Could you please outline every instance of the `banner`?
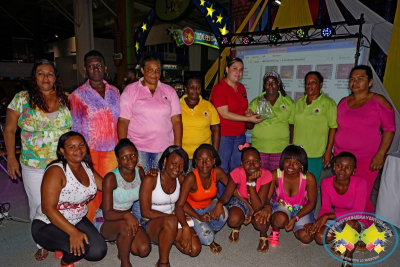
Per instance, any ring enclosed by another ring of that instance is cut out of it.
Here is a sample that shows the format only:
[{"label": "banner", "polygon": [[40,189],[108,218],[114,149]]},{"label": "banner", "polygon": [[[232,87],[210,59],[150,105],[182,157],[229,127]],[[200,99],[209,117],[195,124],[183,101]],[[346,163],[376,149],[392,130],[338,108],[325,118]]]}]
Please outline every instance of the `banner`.
[{"label": "banner", "polygon": [[168,29],[169,33],[176,42],[177,46],[184,45],[190,45],[194,43],[196,44],[205,45],[219,50],[219,46],[217,40],[214,35],[214,34],[208,32],[197,30],[192,30],[191,28],[187,27],[185,27],[187,28],[174,30],[175,29],[171,28]]}]

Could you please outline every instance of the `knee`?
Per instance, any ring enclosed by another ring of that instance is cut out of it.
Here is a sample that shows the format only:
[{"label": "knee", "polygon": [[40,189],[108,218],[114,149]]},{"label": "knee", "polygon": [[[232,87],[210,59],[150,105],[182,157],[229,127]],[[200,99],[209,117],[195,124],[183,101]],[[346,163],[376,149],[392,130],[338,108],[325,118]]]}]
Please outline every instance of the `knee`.
[{"label": "knee", "polygon": [[103,239],[102,242],[93,242],[94,244],[91,243],[87,245],[86,243],[85,246],[85,251],[88,251],[87,257],[85,257],[86,260],[91,261],[99,261],[103,259],[106,256],[107,252],[107,245],[105,241]]},{"label": "knee", "polygon": [[141,257],[142,258],[146,257],[150,254],[151,250],[151,246],[150,242],[141,242],[141,243],[137,248],[137,256]]},{"label": "knee", "polygon": [[304,229],[301,229],[295,232],[295,234],[296,238],[300,240],[303,244],[307,244],[311,243],[314,239],[314,236],[312,235],[308,235],[305,231]]},{"label": "knee", "polygon": [[199,238],[196,236],[195,235],[192,239],[192,243],[191,252],[189,252],[189,254],[191,257],[195,257],[199,255],[201,251],[201,244]]},{"label": "knee", "polygon": [[[345,224],[347,224],[355,230],[360,233],[361,231],[361,227],[360,223],[356,220],[348,220],[350,221],[346,221]],[[344,224],[343,227],[345,226]]]},{"label": "knee", "polygon": [[167,231],[170,231],[176,234],[178,226],[178,220],[176,216],[174,215],[168,215],[167,217],[166,215],[164,222],[163,221],[163,226],[162,228]]},{"label": "knee", "polygon": [[239,227],[244,221],[244,216],[243,211],[239,208],[234,206],[229,209],[229,212],[227,222],[230,227]]},{"label": "knee", "polygon": [[283,228],[284,228],[286,224],[287,224],[289,220],[287,215],[283,212],[277,211],[279,212],[277,212],[273,214],[271,223],[274,227]]},{"label": "knee", "polygon": [[324,245],[323,240],[323,232],[322,234],[320,230],[319,232],[315,233],[315,234],[314,238],[316,243],[319,245]]}]

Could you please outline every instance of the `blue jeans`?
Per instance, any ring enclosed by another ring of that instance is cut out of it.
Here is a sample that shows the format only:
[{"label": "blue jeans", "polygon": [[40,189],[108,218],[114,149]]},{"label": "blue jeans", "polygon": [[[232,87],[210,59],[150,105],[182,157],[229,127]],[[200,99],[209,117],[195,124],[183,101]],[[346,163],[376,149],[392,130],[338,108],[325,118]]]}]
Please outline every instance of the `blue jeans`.
[{"label": "blue jeans", "polygon": [[[221,167],[227,175],[234,169],[240,166],[241,162],[241,153],[238,148],[239,145],[243,145],[246,141],[246,137],[244,133],[238,136],[221,136],[220,143],[219,151],[219,155],[221,159]],[[218,199],[223,193],[226,187],[221,183],[217,183],[217,189],[218,187],[217,195]]]},{"label": "blue jeans", "polygon": [[138,200],[134,202],[132,208],[132,214],[137,218],[140,223],[141,219],[141,213],[139,200]]},{"label": "blue jeans", "polygon": [[[209,245],[214,241],[215,233],[216,232],[220,230],[225,224],[228,218],[228,211],[225,206],[224,209],[224,219],[222,214],[221,216],[220,214],[219,220],[215,220],[213,219],[212,218],[210,222],[203,222],[196,220],[198,219],[193,218],[194,225],[193,227],[196,233],[197,233],[200,240],[201,244],[205,245]],[[203,209],[193,209],[201,216],[208,212],[211,212],[214,207],[215,207],[216,203],[217,202],[212,202],[210,205]]]},{"label": "blue jeans", "polygon": [[158,164],[163,152],[157,153],[153,153],[141,151],[138,151],[139,161],[138,163],[141,164],[145,173],[149,172],[152,168],[158,169]]}]

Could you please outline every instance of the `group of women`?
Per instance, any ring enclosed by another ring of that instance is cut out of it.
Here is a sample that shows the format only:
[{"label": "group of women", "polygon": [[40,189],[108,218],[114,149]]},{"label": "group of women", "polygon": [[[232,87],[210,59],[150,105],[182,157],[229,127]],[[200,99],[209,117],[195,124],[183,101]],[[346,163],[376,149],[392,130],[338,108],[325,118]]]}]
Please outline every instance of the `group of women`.
[{"label": "group of women", "polygon": [[[25,189],[28,195],[33,238],[38,244],[37,260],[45,259],[49,251],[61,251],[61,266],[71,266],[80,259],[99,260],[105,256],[107,249],[104,239],[116,241],[122,266],[131,266],[129,259],[130,252],[143,258],[151,252],[151,242],[159,245],[159,259],[156,266],[169,266],[169,252],[173,244],[182,252],[191,256],[198,256],[202,245],[208,245],[214,254],[220,254],[223,248],[213,240],[215,235],[226,223],[233,229],[228,240],[233,243],[238,242],[243,225],[251,223],[261,233],[257,250],[262,253],[279,244],[280,229],[293,230],[297,238],[304,243],[315,241],[321,245],[324,225],[347,211],[374,212],[369,197],[378,171],[383,165],[384,157],[393,139],[395,128],[393,106],[382,96],[369,91],[373,81],[371,68],[359,65],[351,71],[349,85],[352,94],[341,100],[338,106],[322,92],[323,78],[319,72],[309,72],[305,78],[305,95],[295,103],[285,92],[280,75],[272,70],[263,76],[263,92],[248,105],[246,89],[239,81],[243,74],[243,62],[238,58],[231,59],[226,66],[226,75],[212,91],[211,98],[212,104],[201,97],[201,83],[199,77],[190,77],[186,82],[186,94],[180,100],[173,88],[160,82],[161,67],[158,58],[151,56],[145,57],[141,65],[142,79],[126,87],[121,96],[116,88],[108,84],[103,78],[107,68],[102,54],[94,50],[86,53],[84,70],[89,79],[69,96],[63,90],[57,68],[48,60],[38,60],[33,67],[29,90],[18,93],[8,107],[4,136],[8,155],[8,170],[12,178],[20,177],[19,164],[15,156],[15,132],[20,126],[23,147],[20,161]],[[330,165],[333,150],[335,175],[322,182],[322,209],[315,223],[313,213],[317,200],[317,184],[322,168]],[[257,103],[262,98],[269,102],[274,116],[269,119],[260,118],[257,112]],[[252,147],[245,143],[245,129],[252,129],[253,138]],[[361,229],[363,222],[351,222],[357,229]],[[363,194],[355,194],[355,188],[363,188]],[[331,214],[330,205],[336,206]],[[217,195],[218,201],[212,201]]]}]

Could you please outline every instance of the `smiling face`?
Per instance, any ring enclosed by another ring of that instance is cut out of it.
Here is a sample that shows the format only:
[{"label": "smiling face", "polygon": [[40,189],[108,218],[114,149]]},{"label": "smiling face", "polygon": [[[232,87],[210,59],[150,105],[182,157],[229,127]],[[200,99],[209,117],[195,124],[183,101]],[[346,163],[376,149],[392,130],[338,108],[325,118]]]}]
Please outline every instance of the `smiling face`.
[{"label": "smiling face", "polygon": [[299,159],[291,158],[287,158],[289,159],[285,159],[283,163],[283,167],[285,172],[286,173],[290,175],[296,175],[300,173],[302,166],[302,165]]},{"label": "smiling face", "polygon": [[226,67],[226,78],[229,82],[234,83],[235,83],[239,82],[243,75],[243,64],[240,62],[234,62],[230,67]]},{"label": "smiling face", "polygon": [[214,166],[216,160],[213,155],[213,154],[210,150],[206,149],[202,149],[197,152],[196,159],[194,159],[196,162],[196,167],[200,173],[206,174],[206,175],[210,174],[212,169]]},{"label": "smiling face", "polygon": [[318,97],[320,94],[321,89],[323,85],[323,83],[319,81],[318,77],[314,74],[309,74],[306,79],[305,84],[305,89],[307,96],[312,97]]},{"label": "smiling face", "polygon": [[198,101],[201,94],[201,84],[199,80],[195,79],[190,79],[185,87],[185,88],[187,95],[188,98],[193,101]]},{"label": "smiling face", "polygon": [[87,74],[90,81],[97,82],[103,81],[104,74],[107,70],[107,68],[104,63],[101,57],[88,57],[86,60],[85,65],[83,68],[84,70]]},{"label": "smiling face", "polygon": [[264,83],[263,88],[267,95],[277,95],[279,90],[279,83],[276,77],[270,76],[269,76],[264,79]]},{"label": "smiling face", "polygon": [[131,146],[126,146],[128,147],[124,147],[119,150],[119,154],[117,160],[119,164],[119,167],[130,171],[134,170],[137,164],[138,160],[138,152]]},{"label": "smiling face", "polygon": [[141,71],[143,75],[144,79],[144,85],[149,87],[154,86],[156,86],[160,78],[161,73],[161,69],[159,63],[156,61],[148,61],[145,66],[141,68]]},{"label": "smiling face", "polygon": [[255,172],[260,170],[261,166],[261,160],[259,156],[255,151],[249,150],[244,152],[243,158],[241,162],[241,164],[245,171],[247,177],[248,176],[249,176]]},{"label": "smiling face", "polygon": [[36,82],[38,86],[40,91],[48,91],[53,90],[56,79],[54,68],[50,65],[39,65],[36,69],[36,75],[35,73],[36,78]]},{"label": "smiling face", "polygon": [[184,160],[182,157],[175,153],[172,153],[165,161],[165,171],[169,177],[170,177],[174,179],[178,177],[178,176],[182,174],[184,167]]},{"label": "smiling face", "polygon": [[334,168],[335,174],[338,180],[340,181],[344,181],[350,179],[351,176],[355,174],[356,169],[354,160],[350,158],[342,157],[343,158],[338,158],[334,164]]},{"label": "smiling face", "polygon": [[350,76],[349,83],[349,87],[352,92],[355,93],[368,91],[371,86],[372,86],[373,80],[368,80],[368,76],[365,70],[353,70]]},{"label": "smiling face", "polygon": [[86,146],[83,139],[79,136],[73,136],[71,137],[65,141],[64,148],[60,148],[60,150],[67,162],[72,163],[77,163],[82,161],[86,155],[87,151]]}]

